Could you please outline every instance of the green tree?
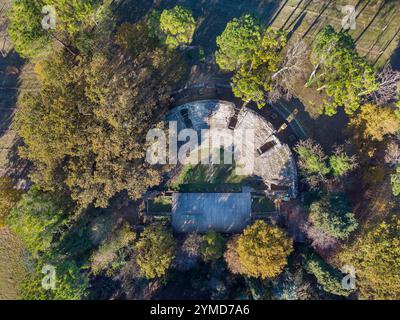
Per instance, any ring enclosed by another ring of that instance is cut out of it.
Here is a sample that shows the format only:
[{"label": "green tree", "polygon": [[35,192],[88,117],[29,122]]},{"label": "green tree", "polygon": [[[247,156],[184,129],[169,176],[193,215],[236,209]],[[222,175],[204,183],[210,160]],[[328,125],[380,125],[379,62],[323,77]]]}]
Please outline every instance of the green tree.
[{"label": "green tree", "polygon": [[27,300],[80,300],[84,298],[88,295],[89,281],[88,273],[82,271],[73,261],[63,261],[56,263],[51,263],[51,267],[55,265],[55,289],[45,290],[42,286],[42,282],[44,275],[41,271],[43,266],[45,264],[42,260],[38,265],[36,271],[28,275],[22,284],[20,290],[22,299]]},{"label": "green tree", "polygon": [[[176,6],[169,10],[164,10],[160,17],[160,27],[161,31],[165,34],[165,42],[168,46],[172,48],[176,48],[185,45],[190,45],[192,41],[196,26],[196,23],[191,11],[187,9],[180,6]],[[151,22],[154,20],[150,20]]]},{"label": "green tree", "polygon": [[343,147],[337,147],[334,152],[334,154],[329,157],[329,161],[330,167],[335,178],[336,177],[342,177],[344,176],[357,167],[356,159],[353,155],[353,158],[346,154]]},{"label": "green tree", "polygon": [[213,260],[217,260],[221,258],[223,256],[225,244],[225,241],[222,235],[214,231],[209,231],[208,233],[203,236],[202,242],[200,248],[201,253],[204,259],[204,260],[208,261]]},{"label": "green tree", "polygon": [[161,14],[159,11],[155,10],[151,10],[147,17],[146,22],[147,26],[149,30],[149,36],[154,38],[161,39],[162,37],[162,33],[160,25]]},{"label": "green tree", "polygon": [[34,186],[27,193],[23,195],[21,199],[16,206],[11,212],[7,219],[6,223],[10,230],[18,236],[33,256],[35,256],[48,250],[51,246],[55,235],[60,229],[66,221],[67,215],[65,208],[65,204],[60,203],[52,194],[41,191],[38,187]]},{"label": "green tree", "polygon": [[261,28],[259,25],[251,15],[245,15],[240,18],[235,18],[228,23],[224,31],[216,40],[218,49],[215,55],[218,66],[225,71],[234,71],[239,70],[242,66],[251,61],[254,53],[261,39]]},{"label": "green tree", "polygon": [[134,245],[136,260],[137,263],[143,276],[149,279],[160,277],[165,275],[175,256],[175,250],[176,244],[171,232],[162,226],[157,225],[153,225],[147,227],[140,236],[139,240]]},{"label": "green tree", "polygon": [[239,238],[237,242],[237,250],[242,268],[242,274],[253,277],[257,277],[262,279],[273,278],[280,274],[287,263],[287,258],[293,250],[293,245],[292,241],[282,230],[277,227],[268,225],[264,222],[259,220],[252,225],[246,228],[243,233]]},{"label": "green tree", "polygon": [[341,296],[347,296],[353,291],[350,289],[344,289],[342,285],[342,280],[344,276],[340,271],[327,264],[323,259],[314,254],[306,258],[305,266],[305,270],[309,273],[315,276],[318,283],[323,289],[325,291],[329,293]]},{"label": "green tree", "polygon": [[44,5],[44,1],[38,0],[39,1],[31,0],[23,0],[19,1],[14,1],[11,9],[9,13],[9,20],[8,33],[13,43],[15,50],[24,57],[31,57],[36,55],[41,51],[49,48],[51,39],[51,34],[42,27],[41,22],[43,16],[41,12]]},{"label": "green tree", "polygon": [[338,255],[338,261],[342,264],[349,264],[353,265],[356,271],[357,281],[357,287],[360,299],[370,299],[374,300],[381,299],[391,299],[396,300],[400,299],[400,219],[397,215],[368,229],[351,244],[344,248]]},{"label": "green tree", "polygon": [[309,219],[313,224],[316,227],[328,235],[340,239],[345,239],[357,228],[358,224],[344,194],[343,193],[324,195],[321,199],[311,204],[309,210]]},{"label": "green tree", "polygon": [[0,177],[0,229],[4,226],[6,218],[10,212],[20,199],[22,195],[22,191],[16,189],[14,184],[12,180],[8,177]]},{"label": "green tree", "polygon": [[251,61],[243,65],[235,74],[232,80],[232,89],[235,96],[242,99],[245,103],[245,105],[251,101],[255,102],[260,109],[266,104],[266,93],[273,89],[272,82],[272,74],[278,71],[282,58],[280,53],[286,43],[286,36],[284,33],[268,28],[262,32],[260,41],[252,56]]},{"label": "green tree", "polygon": [[236,97],[242,99],[244,103],[243,107],[247,105],[249,102],[253,101],[261,108],[265,105],[265,92],[270,89],[270,84],[262,79],[259,74],[256,74],[252,71],[248,71],[244,65],[233,77],[232,82],[232,91]]},{"label": "green tree", "polygon": [[[23,0],[14,2],[9,14],[9,21],[8,32],[13,42],[16,49],[22,56],[31,57],[50,51],[51,43],[54,40],[69,50],[72,37],[80,31],[96,25],[104,18],[105,12],[105,7],[101,5],[101,1],[97,0],[67,1],[63,0]],[[55,10],[56,15],[55,24],[55,29],[51,28],[47,30],[42,26],[42,21],[45,16],[42,12],[43,7],[50,4]]]},{"label": "green tree", "polygon": [[282,61],[281,51],[286,44],[286,35],[283,31],[278,31],[268,28],[263,30],[250,15],[246,15],[238,19],[234,19],[228,23],[226,28],[222,34],[217,38],[218,51],[216,53],[216,59],[217,63],[222,70],[235,72],[232,81],[232,89],[235,96],[243,100],[245,106],[251,101],[255,102],[259,108],[264,107],[266,100],[266,93],[272,90],[272,74],[277,72]]},{"label": "green tree", "polygon": [[298,165],[301,171],[301,173],[307,180],[311,187],[316,187],[321,181],[325,181],[326,176],[330,171],[330,170],[326,163],[327,156],[325,154],[321,146],[311,139],[299,141],[294,150],[298,155]]},{"label": "green tree", "polygon": [[400,167],[399,165],[396,169],[396,173],[392,174],[391,175],[391,183],[393,195],[396,196],[400,195]]},{"label": "green tree", "polygon": [[115,271],[121,268],[124,264],[125,259],[128,251],[128,247],[132,244],[136,237],[135,233],[130,230],[129,224],[124,224],[116,230],[113,230],[108,236],[102,243],[98,249],[93,253],[90,259],[91,264],[91,268],[94,274],[99,274],[104,271],[107,275],[112,275]]},{"label": "green tree", "polygon": [[311,82],[316,80],[319,86],[318,91],[324,90],[330,101],[327,101],[324,107],[326,115],[333,115],[337,112],[337,108],[343,106],[346,113],[351,115],[360,107],[363,97],[377,90],[379,86],[376,80],[374,70],[368,63],[365,58],[360,57],[357,52],[355,44],[348,33],[344,32],[336,32],[332,26],[326,26],[317,35],[313,43],[311,57],[311,61],[315,68],[310,81]]},{"label": "green tree", "polygon": [[146,22],[139,22],[135,24],[124,23],[119,27],[116,36],[116,43],[129,53],[134,57],[143,57],[147,54],[151,54],[152,51],[156,49],[159,41],[158,38],[150,33],[150,28]]}]

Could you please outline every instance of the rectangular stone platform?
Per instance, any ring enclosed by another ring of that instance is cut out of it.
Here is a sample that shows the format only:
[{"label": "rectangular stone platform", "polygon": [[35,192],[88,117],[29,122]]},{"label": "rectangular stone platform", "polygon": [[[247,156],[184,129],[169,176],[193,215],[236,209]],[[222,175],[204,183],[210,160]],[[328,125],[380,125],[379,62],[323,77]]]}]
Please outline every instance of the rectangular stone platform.
[{"label": "rectangular stone platform", "polygon": [[196,232],[205,233],[211,230],[224,233],[240,233],[245,227],[251,223],[251,194],[247,192],[245,193],[177,193],[173,195],[172,208],[172,225],[175,232],[182,233]]}]

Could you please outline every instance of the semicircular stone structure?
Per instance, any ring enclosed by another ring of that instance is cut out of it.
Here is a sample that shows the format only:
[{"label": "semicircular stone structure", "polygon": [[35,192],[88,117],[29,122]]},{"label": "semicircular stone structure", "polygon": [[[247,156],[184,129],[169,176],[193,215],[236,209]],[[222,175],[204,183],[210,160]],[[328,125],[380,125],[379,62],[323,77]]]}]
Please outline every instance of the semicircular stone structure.
[{"label": "semicircular stone structure", "polygon": [[[264,192],[270,195],[285,194],[294,199],[297,195],[297,174],[296,165],[291,151],[288,145],[282,142],[274,135],[275,131],[271,123],[251,109],[248,109],[239,113],[234,132],[243,132],[247,130],[253,131],[255,138],[242,141],[242,150],[236,153],[235,163],[239,163],[242,166],[252,168],[252,175],[255,180],[261,180],[267,187]],[[199,138],[201,135],[201,130],[208,129],[212,132],[218,132],[218,138],[224,140],[224,135],[232,135],[232,130],[228,129],[229,122],[235,113],[235,106],[232,102],[213,100],[207,100],[205,101],[195,101],[174,108],[167,115],[167,121],[176,121],[178,134],[182,129],[192,129],[197,131]],[[257,151],[268,142],[272,142],[264,153]],[[233,146],[236,150],[235,140],[233,140]]]}]

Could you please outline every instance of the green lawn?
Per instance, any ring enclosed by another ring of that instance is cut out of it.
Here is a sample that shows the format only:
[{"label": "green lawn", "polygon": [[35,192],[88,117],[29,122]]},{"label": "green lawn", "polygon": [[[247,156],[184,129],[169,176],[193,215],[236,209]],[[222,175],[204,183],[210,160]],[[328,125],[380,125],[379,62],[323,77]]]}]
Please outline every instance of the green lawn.
[{"label": "green lawn", "polygon": [[[168,186],[170,190],[182,192],[218,192],[223,193],[238,192],[242,192],[242,188],[249,180],[247,176],[240,176],[235,174],[235,164],[230,165],[224,164],[217,164],[212,165],[204,164],[200,164],[196,165],[184,165],[178,175],[171,181]],[[223,163],[223,157],[221,157],[221,163]],[[221,155],[223,155],[223,150],[221,150]]]}]

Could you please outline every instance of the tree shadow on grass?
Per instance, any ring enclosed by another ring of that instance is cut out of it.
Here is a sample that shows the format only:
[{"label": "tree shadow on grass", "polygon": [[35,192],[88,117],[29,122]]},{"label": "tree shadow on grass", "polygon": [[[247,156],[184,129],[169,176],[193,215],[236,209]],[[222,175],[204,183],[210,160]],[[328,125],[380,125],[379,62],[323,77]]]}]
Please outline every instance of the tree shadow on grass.
[{"label": "tree shadow on grass", "polygon": [[[228,22],[234,18],[239,17],[245,14],[251,14],[258,18],[261,24],[269,26],[284,8],[288,1],[286,0],[273,1],[267,0],[168,0],[139,0],[135,1],[125,0],[124,1],[116,2],[113,10],[118,23],[128,22],[132,23],[137,21],[148,13],[151,9],[162,10],[171,8],[176,5],[180,5],[192,10],[194,16],[198,24],[192,45],[203,47],[207,55],[216,51],[216,39],[224,30]],[[301,18],[301,14],[297,17]]]}]

